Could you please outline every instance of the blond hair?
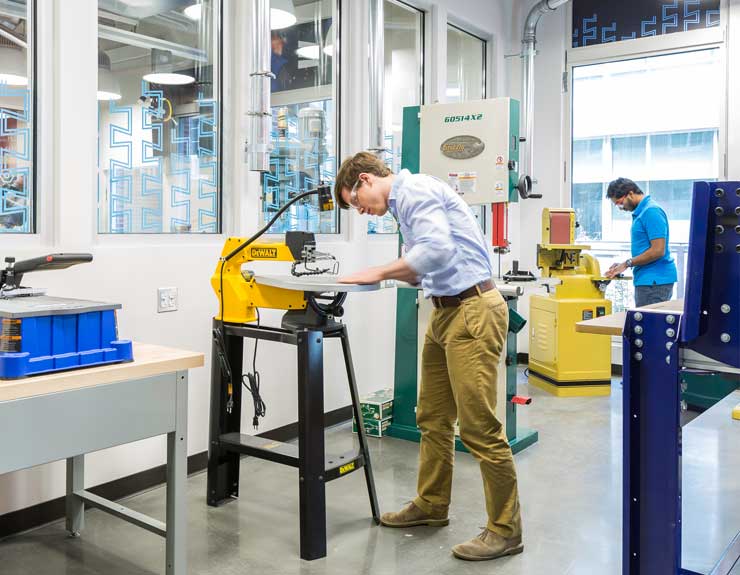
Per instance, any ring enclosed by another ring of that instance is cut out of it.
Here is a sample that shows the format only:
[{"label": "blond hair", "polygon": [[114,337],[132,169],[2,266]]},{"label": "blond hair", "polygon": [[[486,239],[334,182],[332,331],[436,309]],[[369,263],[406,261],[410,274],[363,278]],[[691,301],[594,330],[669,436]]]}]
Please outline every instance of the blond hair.
[{"label": "blond hair", "polygon": [[353,156],[346,158],[342,163],[335,179],[334,194],[337,205],[343,209],[348,209],[349,205],[343,200],[341,194],[342,190],[346,188],[351,190],[358,180],[361,173],[369,173],[380,177],[384,177],[392,174],[392,171],[384,164],[382,160],[370,152],[359,152]]}]

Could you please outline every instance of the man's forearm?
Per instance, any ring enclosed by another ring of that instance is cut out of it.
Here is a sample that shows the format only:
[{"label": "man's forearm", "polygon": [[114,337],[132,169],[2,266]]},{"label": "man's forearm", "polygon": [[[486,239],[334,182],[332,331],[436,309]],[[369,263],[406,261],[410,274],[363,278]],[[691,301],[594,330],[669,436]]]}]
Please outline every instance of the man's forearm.
[{"label": "man's forearm", "polygon": [[386,265],[380,267],[380,271],[384,279],[392,279],[404,281],[411,283],[416,283],[418,279],[418,273],[402,258],[400,258]]},{"label": "man's forearm", "polygon": [[632,259],[632,266],[643,266],[651,263],[659,259],[664,255],[660,251],[652,248],[652,247]]}]

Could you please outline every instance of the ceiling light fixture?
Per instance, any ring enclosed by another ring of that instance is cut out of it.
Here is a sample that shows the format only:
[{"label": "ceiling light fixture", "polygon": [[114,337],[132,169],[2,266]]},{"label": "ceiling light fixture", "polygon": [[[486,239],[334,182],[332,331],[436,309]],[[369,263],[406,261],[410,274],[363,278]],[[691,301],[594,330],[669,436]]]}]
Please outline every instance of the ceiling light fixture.
[{"label": "ceiling light fixture", "polygon": [[202,15],[202,4],[199,2],[186,7],[183,11],[184,15],[190,19],[196,21],[200,20]]},{"label": "ceiling light fixture", "polygon": [[296,50],[296,54],[300,57],[305,59],[318,60],[320,56],[320,50],[319,45],[315,44],[309,44],[311,45],[302,46]]},{"label": "ceiling light fixture", "polygon": [[174,67],[172,54],[169,50],[164,50],[153,48],[151,52],[152,72],[144,75],[143,79],[149,83],[165,85],[187,85],[195,82],[195,78],[189,75],[174,71]]},{"label": "ceiling light fixture", "polygon": [[276,30],[286,28],[294,25],[297,21],[292,0],[271,0],[270,4],[271,6],[270,12],[271,24],[271,29]]}]

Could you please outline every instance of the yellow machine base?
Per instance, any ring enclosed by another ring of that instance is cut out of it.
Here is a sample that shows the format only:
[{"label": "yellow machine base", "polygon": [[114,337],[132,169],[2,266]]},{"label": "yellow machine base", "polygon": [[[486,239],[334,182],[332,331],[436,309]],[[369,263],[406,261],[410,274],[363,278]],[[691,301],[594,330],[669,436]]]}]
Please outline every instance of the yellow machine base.
[{"label": "yellow machine base", "polygon": [[611,383],[598,383],[590,384],[586,383],[574,385],[569,385],[565,383],[557,384],[539,377],[530,370],[528,378],[528,383],[553,395],[559,397],[585,397],[610,396],[611,392]]},{"label": "yellow machine base", "polygon": [[740,404],[739,404],[734,408],[732,416],[736,420],[740,420]]}]

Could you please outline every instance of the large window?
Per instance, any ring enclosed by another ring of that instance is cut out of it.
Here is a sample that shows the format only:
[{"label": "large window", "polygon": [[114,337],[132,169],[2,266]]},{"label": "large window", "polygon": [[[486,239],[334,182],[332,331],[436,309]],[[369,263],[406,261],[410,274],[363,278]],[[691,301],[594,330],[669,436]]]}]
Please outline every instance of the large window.
[{"label": "large window", "polygon": [[[402,124],[403,108],[421,104],[423,91],[423,12],[399,2],[387,0],[384,3],[384,87],[385,85],[383,108],[386,157],[386,162],[393,172],[397,173],[401,168]],[[396,233],[397,224],[389,212],[383,218],[370,216],[368,224],[368,233]]]},{"label": "large window", "polygon": [[[448,23],[447,32],[447,73],[446,102],[450,103],[482,99],[486,98],[486,42],[476,36],[462,30]],[[471,210],[485,233],[486,230],[486,215],[490,208],[486,205],[471,206]]]},{"label": "large window", "polygon": [[446,98],[447,103],[481,99],[486,98],[486,42],[479,38],[448,23],[447,32],[447,75]]},{"label": "large window", "polygon": [[579,241],[593,244],[604,266],[628,256],[632,216],[614,208],[605,196],[608,183],[619,176],[632,179],[664,208],[670,221],[671,248],[679,265],[679,281],[684,277],[685,247],[689,234],[692,184],[696,180],[714,180],[718,178],[720,162],[719,138],[722,74],[719,52],[716,48],[573,67],[572,132],[572,205],[577,212]]},{"label": "large window", "polygon": [[35,233],[35,187],[33,161],[35,146],[34,119],[33,54],[34,39],[32,17],[33,3],[29,4],[24,0],[0,2],[0,233]]},{"label": "large window", "polygon": [[[275,77],[271,83],[272,119],[270,171],[263,174],[262,189],[262,220],[265,224],[289,200],[300,193],[314,188],[321,182],[332,185],[336,172],[337,136],[336,121],[337,117],[335,87],[335,59],[340,52],[334,48],[338,38],[335,0],[296,1],[272,1],[271,36],[271,69]],[[318,198],[314,195],[291,206],[271,228],[271,233],[299,230],[321,233],[338,233],[338,211],[320,212],[318,205]]]},{"label": "large window", "polygon": [[194,0],[190,2],[121,2],[117,0],[99,0],[98,85],[99,116],[98,199],[98,229],[100,233],[220,233],[220,175],[221,169],[219,36],[220,0]]}]

